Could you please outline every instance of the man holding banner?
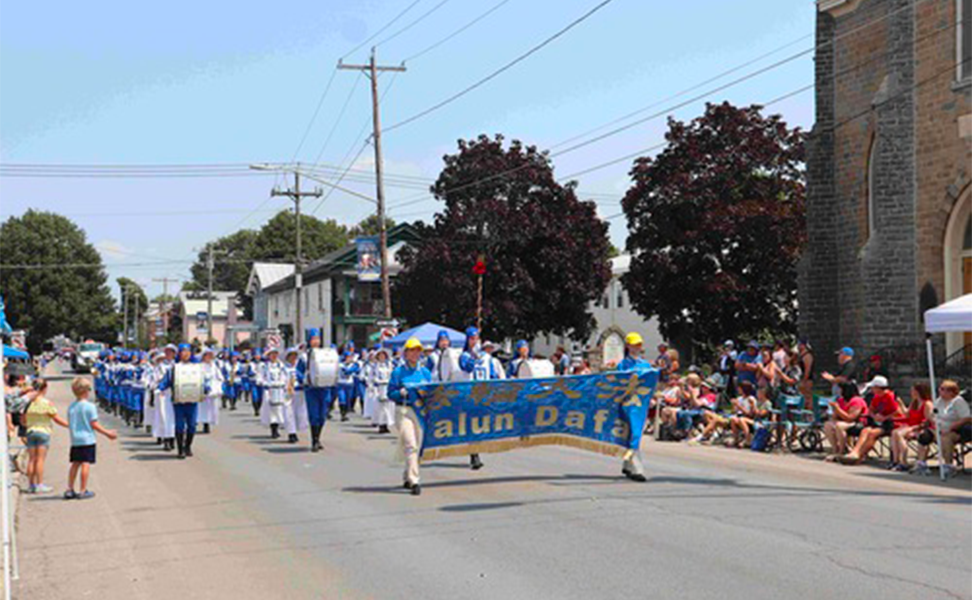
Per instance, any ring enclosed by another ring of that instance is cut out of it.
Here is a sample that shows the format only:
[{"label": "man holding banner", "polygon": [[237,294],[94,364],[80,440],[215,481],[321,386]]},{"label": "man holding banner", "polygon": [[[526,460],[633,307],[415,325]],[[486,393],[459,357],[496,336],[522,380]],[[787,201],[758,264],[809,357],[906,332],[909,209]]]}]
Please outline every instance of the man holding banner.
[{"label": "man holding banner", "polygon": [[395,368],[391,375],[388,386],[388,398],[397,405],[396,423],[398,427],[401,446],[405,456],[406,466],[404,474],[404,487],[411,490],[412,495],[420,495],[419,454],[421,446],[423,429],[413,407],[408,405],[409,395],[408,387],[432,382],[431,372],[419,364],[423,351],[422,343],[417,338],[409,338],[404,345],[404,364]]}]

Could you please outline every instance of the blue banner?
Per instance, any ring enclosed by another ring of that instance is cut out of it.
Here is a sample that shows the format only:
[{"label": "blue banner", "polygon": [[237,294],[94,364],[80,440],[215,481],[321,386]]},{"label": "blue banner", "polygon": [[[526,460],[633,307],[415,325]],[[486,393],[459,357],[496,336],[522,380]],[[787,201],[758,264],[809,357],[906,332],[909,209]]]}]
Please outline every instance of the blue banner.
[{"label": "blue banner", "polygon": [[380,260],[379,241],[378,237],[361,237],[355,239],[357,251],[356,268],[358,280],[364,282],[379,281],[381,270]]},{"label": "blue banner", "polygon": [[423,428],[422,460],[427,461],[450,456],[507,451],[517,448],[544,445],[565,445],[614,456],[623,456],[639,448],[651,398],[658,380],[658,370],[650,368],[631,372],[610,372],[601,374],[537,379],[520,379],[423,384],[409,388],[409,403]]}]

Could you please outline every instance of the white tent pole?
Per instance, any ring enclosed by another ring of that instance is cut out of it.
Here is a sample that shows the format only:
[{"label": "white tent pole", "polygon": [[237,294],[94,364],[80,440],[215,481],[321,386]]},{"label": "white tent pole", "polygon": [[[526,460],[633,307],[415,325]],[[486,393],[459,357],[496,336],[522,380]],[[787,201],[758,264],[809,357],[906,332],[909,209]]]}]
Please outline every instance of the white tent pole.
[{"label": "white tent pole", "polygon": [[[932,334],[926,334],[926,347],[930,384],[933,398],[937,400],[937,395],[938,391],[936,386],[934,364]],[[939,472],[941,480],[945,480],[945,470],[944,466],[945,462],[941,440],[941,430],[939,417],[937,407],[934,412],[936,438],[939,454]]]},{"label": "white tent pole", "polygon": [[[0,460],[2,464],[0,468],[0,504],[0,519],[2,519],[3,573],[4,595],[6,600],[11,600],[11,522],[10,499],[10,459],[8,447],[8,433],[5,420],[4,419],[3,431],[0,435]],[[0,336],[0,380],[4,379],[3,354],[4,343]],[[5,418],[6,420],[6,407],[4,407]]]}]

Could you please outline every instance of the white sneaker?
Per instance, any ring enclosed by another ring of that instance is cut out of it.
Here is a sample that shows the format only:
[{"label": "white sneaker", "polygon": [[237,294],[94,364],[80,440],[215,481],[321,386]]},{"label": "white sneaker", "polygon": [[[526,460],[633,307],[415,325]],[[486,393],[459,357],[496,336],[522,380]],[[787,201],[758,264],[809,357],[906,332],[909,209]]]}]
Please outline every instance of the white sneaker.
[{"label": "white sneaker", "polygon": [[49,493],[53,491],[52,487],[45,484],[38,484],[34,489],[34,493]]}]

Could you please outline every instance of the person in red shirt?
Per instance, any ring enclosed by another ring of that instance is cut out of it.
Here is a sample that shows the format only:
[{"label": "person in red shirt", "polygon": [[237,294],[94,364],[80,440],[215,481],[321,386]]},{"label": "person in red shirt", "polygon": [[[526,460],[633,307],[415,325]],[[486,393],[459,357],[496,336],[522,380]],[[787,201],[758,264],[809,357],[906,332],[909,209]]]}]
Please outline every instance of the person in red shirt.
[{"label": "person in red shirt", "polygon": [[889,468],[895,471],[902,472],[908,472],[908,441],[917,439],[922,432],[927,430],[930,424],[933,413],[933,403],[930,385],[926,382],[916,382],[911,389],[911,402],[904,417],[896,422],[896,427],[892,433],[891,440],[892,461]]},{"label": "person in red shirt", "polygon": [[854,465],[862,463],[879,438],[891,434],[894,428],[896,419],[902,418],[904,414],[893,392],[888,389],[888,380],[883,376],[877,375],[864,389],[873,392],[867,415],[858,425],[848,430],[848,436],[857,436],[857,442],[853,449],[846,455],[840,458],[840,463]]},{"label": "person in red shirt", "polygon": [[846,451],[848,431],[857,425],[861,418],[866,417],[868,410],[867,403],[859,396],[856,384],[850,382],[840,383],[841,395],[829,405],[831,416],[824,425],[824,434],[829,443],[830,453],[825,460],[833,462]]}]

